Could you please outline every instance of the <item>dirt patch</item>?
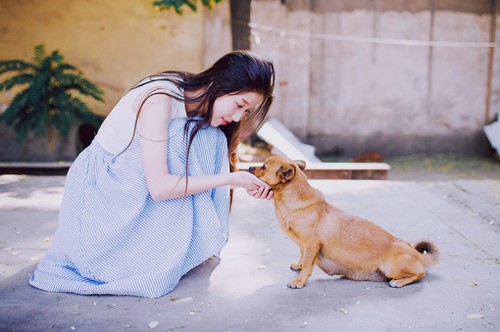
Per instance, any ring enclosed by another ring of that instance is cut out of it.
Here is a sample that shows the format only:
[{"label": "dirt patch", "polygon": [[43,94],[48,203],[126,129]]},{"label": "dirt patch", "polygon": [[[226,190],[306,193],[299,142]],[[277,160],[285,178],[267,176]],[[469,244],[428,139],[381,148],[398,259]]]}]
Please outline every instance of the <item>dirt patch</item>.
[{"label": "dirt patch", "polygon": [[441,154],[432,156],[422,155],[413,155],[407,156],[386,158],[385,162],[392,166],[389,175],[389,180],[437,181],[444,181],[460,179],[473,179],[477,180],[488,179],[500,179],[500,162],[496,161],[492,158],[454,154]]},{"label": "dirt patch", "polygon": [[[389,173],[389,180],[414,181],[446,181],[460,179],[471,179],[475,180],[490,179],[500,179],[500,162],[491,157],[485,157],[448,153],[449,154],[427,155],[413,155],[393,157],[386,157],[383,161],[391,166]],[[328,162],[350,162],[353,160],[324,156],[321,161]]]}]

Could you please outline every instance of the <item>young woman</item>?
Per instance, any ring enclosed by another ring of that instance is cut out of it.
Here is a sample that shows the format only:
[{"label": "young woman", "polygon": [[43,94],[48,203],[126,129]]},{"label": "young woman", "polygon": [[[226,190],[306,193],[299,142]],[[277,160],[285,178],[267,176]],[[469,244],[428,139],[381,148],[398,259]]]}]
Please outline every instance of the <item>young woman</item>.
[{"label": "young woman", "polygon": [[49,250],[32,275],[29,284],[46,291],[86,294],[108,294],[159,297],[171,292],[184,274],[214,255],[218,255],[228,239],[228,225],[230,201],[230,186],[243,188],[254,198],[271,199],[273,194],[268,185],[249,173],[236,171],[236,149],[239,142],[245,139],[259,127],[271,106],[275,75],[272,63],[252,53],[240,51],[226,54],[207,70],[198,74],[170,71],[151,76],[142,80],[121,99],[106,118],[91,145],[78,156],[68,172],[57,232]]}]

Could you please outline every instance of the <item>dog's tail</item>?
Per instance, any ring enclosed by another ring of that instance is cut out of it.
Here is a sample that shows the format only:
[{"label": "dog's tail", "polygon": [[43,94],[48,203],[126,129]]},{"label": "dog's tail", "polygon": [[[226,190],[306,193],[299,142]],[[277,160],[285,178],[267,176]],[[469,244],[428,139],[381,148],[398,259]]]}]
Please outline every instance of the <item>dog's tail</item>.
[{"label": "dog's tail", "polygon": [[432,265],[438,263],[440,255],[438,248],[430,241],[420,241],[415,245],[415,249],[420,253],[420,257],[425,266]]}]

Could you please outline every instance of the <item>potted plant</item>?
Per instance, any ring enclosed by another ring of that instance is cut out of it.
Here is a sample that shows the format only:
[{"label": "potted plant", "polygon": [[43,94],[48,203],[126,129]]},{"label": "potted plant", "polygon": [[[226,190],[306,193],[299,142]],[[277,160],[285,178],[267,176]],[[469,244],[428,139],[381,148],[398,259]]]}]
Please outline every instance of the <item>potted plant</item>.
[{"label": "potted plant", "polygon": [[35,55],[33,64],[17,59],[4,61],[0,61],[0,75],[13,74],[0,81],[0,90],[12,90],[15,94],[5,111],[0,115],[0,119],[8,126],[12,126],[18,143],[24,141],[29,133],[33,132],[35,137],[46,136],[49,142],[49,148],[53,149],[58,136],[63,138],[67,137],[74,122],[88,123],[98,129],[103,119],[91,112],[87,105],[80,97],[85,96],[103,103],[103,92],[94,84],[87,80],[79,69],[63,61],[63,57],[57,49],[50,54],[46,54],[44,45],[37,45],[34,49]]}]

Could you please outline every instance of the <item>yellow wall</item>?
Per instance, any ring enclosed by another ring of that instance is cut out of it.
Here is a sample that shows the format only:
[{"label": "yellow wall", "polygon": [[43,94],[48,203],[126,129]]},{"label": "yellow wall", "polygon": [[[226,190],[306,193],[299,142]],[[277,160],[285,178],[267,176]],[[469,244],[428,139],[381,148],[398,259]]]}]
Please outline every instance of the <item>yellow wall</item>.
[{"label": "yellow wall", "polygon": [[[40,43],[45,45],[47,54],[58,48],[67,62],[80,68],[88,79],[95,83],[105,91],[106,105],[89,103],[94,112],[105,116],[122,95],[135,83],[144,76],[164,70],[175,69],[195,72],[203,69],[204,35],[204,20],[203,9],[196,13],[186,9],[183,16],[177,15],[174,11],[160,12],[152,6],[153,0],[80,0],[76,1],[62,0],[0,0],[0,59],[4,60],[18,58],[32,62],[34,46]],[[3,91],[0,95],[0,107],[5,108],[12,95]]]}]

